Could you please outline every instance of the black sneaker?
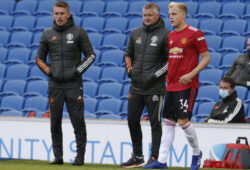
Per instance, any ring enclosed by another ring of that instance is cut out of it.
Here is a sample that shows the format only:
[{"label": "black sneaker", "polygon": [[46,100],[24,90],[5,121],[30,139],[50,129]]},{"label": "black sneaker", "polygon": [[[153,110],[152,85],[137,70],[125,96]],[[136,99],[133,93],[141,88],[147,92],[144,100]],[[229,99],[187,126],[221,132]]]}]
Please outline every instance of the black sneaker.
[{"label": "black sneaker", "polygon": [[151,157],[147,162],[146,165],[149,165],[153,163],[156,159],[155,157]]},{"label": "black sneaker", "polygon": [[132,156],[128,161],[121,164],[120,166],[123,168],[130,168],[139,167],[144,165],[144,161],[143,156],[136,156],[132,154]]},{"label": "black sneaker", "polygon": [[74,165],[79,166],[84,165],[84,157],[82,156],[76,156],[74,162],[71,164]]},{"label": "black sneaker", "polygon": [[52,162],[49,163],[49,165],[62,165],[63,163],[63,159],[61,157],[60,159],[56,159]]}]

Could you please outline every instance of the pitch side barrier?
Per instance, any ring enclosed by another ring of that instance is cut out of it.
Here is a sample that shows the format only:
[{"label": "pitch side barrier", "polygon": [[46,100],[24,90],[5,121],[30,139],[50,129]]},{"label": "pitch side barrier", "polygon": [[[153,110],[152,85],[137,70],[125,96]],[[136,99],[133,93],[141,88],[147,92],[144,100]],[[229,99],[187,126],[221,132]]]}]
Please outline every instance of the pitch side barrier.
[{"label": "pitch side barrier", "polygon": [[[0,159],[25,159],[46,160],[50,161],[54,159],[52,148],[50,128],[50,121],[46,118],[0,117]],[[94,120],[86,119],[87,131],[87,144],[85,158],[85,163],[112,164],[119,164],[130,158],[132,150],[132,148],[129,131],[126,120]],[[250,124],[221,124],[192,123],[196,128],[197,133],[200,146],[203,152],[203,156],[202,161],[208,158],[218,160],[222,158],[226,143],[234,143],[238,136],[246,136],[250,142]],[[170,151],[168,163],[169,166],[176,166],[187,167],[191,164],[192,150],[187,141],[181,128],[177,126],[176,131],[175,141]],[[64,159],[65,162],[72,162],[76,154],[76,144],[72,126],[69,119],[63,119],[63,137]],[[148,121],[142,121],[143,139],[143,149],[145,160],[149,159],[151,143],[151,129]]]}]

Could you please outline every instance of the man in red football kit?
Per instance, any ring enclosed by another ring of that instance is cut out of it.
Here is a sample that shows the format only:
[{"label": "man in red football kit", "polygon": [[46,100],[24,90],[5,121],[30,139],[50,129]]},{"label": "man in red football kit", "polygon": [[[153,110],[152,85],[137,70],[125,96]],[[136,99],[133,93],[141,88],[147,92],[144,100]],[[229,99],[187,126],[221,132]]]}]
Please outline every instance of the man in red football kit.
[{"label": "man in red football kit", "polygon": [[[190,120],[192,116],[192,111],[195,99],[198,92],[199,85],[198,78],[198,73],[209,64],[210,59],[206,42],[203,33],[198,29],[186,24],[187,8],[184,3],[171,2],[168,7],[171,24],[176,29],[168,35],[169,59],[167,85],[167,90],[165,98],[165,104],[163,114],[164,119],[163,132],[158,160],[156,160],[151,164],[143,168],[162,169],[167,169],[167,160],[169,151],[174,139],[176,122],[178,123],[183,130],[189,143],[193,150],[192,163],[190,169],[195,170],[199,169],[202,155],[202,153],[199,147],[196,132],[193,126],[191,125]],[[202,59],[199,64],[199,56],[201,55]]]}]

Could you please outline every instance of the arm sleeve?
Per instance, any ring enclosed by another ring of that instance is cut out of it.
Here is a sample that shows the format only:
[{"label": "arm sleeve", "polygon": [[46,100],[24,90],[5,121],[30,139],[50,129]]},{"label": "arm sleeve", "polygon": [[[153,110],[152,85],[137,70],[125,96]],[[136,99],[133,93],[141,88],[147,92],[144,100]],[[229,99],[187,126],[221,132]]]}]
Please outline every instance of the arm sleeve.
[{"label": "arm sleeve", "polygon": [[85,72],[88,68],[94,61],[96,57],[96,54],[95,54],[92,46],[88,37],[88,36],[85,31],[81,28],[80,31],[80,47],[85,57],[84,58],[77,66],[76,69],[77,74],[81,74]]},{"label": "arm sleeve", "polygon": [[45,32],[44,31],[41,37],[36,58],[36,63],[37,65],[43,73],[45,73],[48,77],[50,74],[50,67],[48,63],[47,62],[48,46],[48,44],[45,36]]},{"label": "arm sleeve", "polygon": [[204,53],[202,52],[208,51],[208,49],[206,41],[203,33],[199,30],[198,30],[195,32],[194,43],[196,47],[199,52],[200,53]]},{"label": "arm sleeve", "polygon": [[125,58],[126,69],[128,77],[131,77],[131,73],[133,66],[134,50],[134,46],[133,41],[132,34],[131,32],[131,36],[130,36],[128,44],[126,49]]}]

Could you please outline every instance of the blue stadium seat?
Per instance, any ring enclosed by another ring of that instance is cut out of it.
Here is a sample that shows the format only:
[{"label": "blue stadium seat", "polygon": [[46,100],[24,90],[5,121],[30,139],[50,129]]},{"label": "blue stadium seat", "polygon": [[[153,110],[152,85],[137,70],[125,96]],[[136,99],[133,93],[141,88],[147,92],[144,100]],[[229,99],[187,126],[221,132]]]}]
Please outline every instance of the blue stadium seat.
[{"label": "blue stadium seat", "polygon": [[222,11],[221,14],[217,17],[224,20],[238,19],[242,17],[241,16],[244,14],[245,8],[246,7],[244,3],[240,2],[229,2],[231,3],[227,3],[223,4],[222,9]]},{"label": "blue stadium seat", "polygon": [[27,77],[29,73],[29,66],[25,64],[14,64],[16,65],[12,65],[8,67],[6,75],[6,78],[10,80],[11,79],[17,79],[26,80]]},{"label": "blue stadium seat", "polygon": [[217,102],[219,99],[219,88],[220,87],[211,85],[209,86],[204,86],[200,88],[197,96],[196,101],[197,102],[201,103],[202,102]]},{"label": "blue stadium seat", "polygon": [[101,78],[100,77],[99,83],[110,82],[122,82],[123,79],[125,74],[125,68],[123,67],[106,67],[108,68],[104,68],[104,70],[103,70]]},{"label": "blue stadium seat", "polygon": [[16,48],[9,50],[9,52],[8,57],[4,63],[8,65],[15,64],[26,64],[28,61],[30,57],[31,51],[30,49],[26,48]]},{"label": "blue stadium seat", "polygon": [[105,6],[105,2],[101,1],[95,2],[97,1],[88,1],[84,3],[82,11],[84,12],[80,12],[79,15],[80,16],[86,18],[84,17],[95,16],[100,16],[104,11]]},{"label": "blue stadium seat", "polygon": [[130,84],[125,84],[123,89],[122,94],[120,98],[120,99],[125,100],[129,99],[128,98],[130,86]]},{"label": "blue stadium seat", "polygon": [[84,114],[84,118],[87,119],[96,119],[97,118],[96,115],[91,113],[85,112]]},{"label": "blue stadium seat", "polygon": [[31,42],[33,35],[31,32],[23,31],[17,31],[19,32],[15,32],[11,34],[11,38],[9,44],[6,46],[9,48],[24,47],[24,48],[29,46]]},{"label": "blue stadium seat", "polygon": [[3,97],[1,101],[0,112],[9,111],[16,111],[14,110],[18,111],[18,110],[20,111],[23,107],[24,102],[24,98],[21,96],[7,96]]},{"label": "blue stadium seat", "polygon": [[210,57],[210,62],[208,66],[206,67],[211,68],[218,68],[220,66],[222,59],[222,55],[219,53],[215,52],[211,52],[209,53]]},{"label": "blue stadium seat", "polygon": [[38,18],[37,17],[37,22],[33,30],[33,32],[42,31],[46,28],[52,27],[53,23],[54,20],[52,16],[43,16]]},{"label": "blue stadium seat", "polygon": [[205,35],[217,35],[221,32],[223,23],[223,20],[217,19],[206,19],[208,20],[203,20],[200,22],[200,26],[199,28],[204,34]]},{"label": "blue stadium seat", "polygon": [[42,35],[42,32],[36,32],[38,33],[34,33],[33,39],[32,42],[29,47],[32,48],[38,48],[39,44],[40,44],[40,40]]},{"label": "blue stadium seat", "polygon": [[125,100],[122,105],[121,112],[120,111],[119,115],[124,118],[127,117],[128,104],[128,100]]},{"label": "blue stadium seat", "polygon": [[219,35],[223,37],[232,36],[238,36],[242,35],[245,31],[247,26],[247,22],[243,20],[239,19],[233,19],[225,21],[224,20],[224,24],[222,32]]},{"label": "blue stadium seat", "polygon": [[236,86],[235,89],[237,92],[238,98],[239,98],[243,101],[247,99],[248,92],[248,88],[241,86]]},{"label": "blue stadium seat", "polygon": [[238,52],[240,52],[245,49],[246,42],[246,38],[242,36],[232,36],[228,37],[225,37],[223,40],[222,44],[222,48],[221,48],[217,51],[223,55],[227,53]]},{"label": "blue stadium seat", "polygon": [[26,90],[24,94],[22,95],[25,97],[41,96],[42,96],[46,97],[48,94],[48,81],[44,80],[38,80],[34,81],[28,82]]},{"label": "blue stadium seat", "polygon": [[129,3],[128,11],[125,15],[125,17],[126,17],[130,19],[136,17],[142,17],[142,10],[143,6],[148,2],[145,1],[134,1]]},{"label": "blue stadium seat", "polygon": [[96,117],[98,117],[102,115],[109,114],[117,114],[117,116],[120,112],[121,107],[122,103],[122,101],[118,99],[112,98],[108,99],[101,100],[98,104],[97,111],[97,112],[94,113],[98,116]]},{"label": "blue stadium seat", "polygon": [[126,31],[126,34],[131,32],[134,28],[141,26],[142,26],[143,22],[143,19],[141,18],[132,18],[134,19],[129,19],[128,27]]},{"label": "blue stadium seat", "polygon": [[107,35],[105,34],[116,33],[121,33],[125,32],[126,29],[128,24],[128,19],[124,17],[114,17],[106,19],[106,22],[105,27],[102,31],[102,34]]},{"label": "blue stadium seat", "polygon": [[222,59],[222,63],[218,68],[224,71],[225,72],[230,68],[233,63],[240,54],[241,53],[229,53],[225,55],[224,55]]},{"label": "blue stadium seat", "polygon": [[104,67],[111,66],[121,66],[123,62],[124,54],[125,53],[121,50],[106,50],[108,51],[104,51],[102,55],[101,60],[97,65],[100,66],[106,66]]},{"label": "blue stadium seat", "polygon": [[187,1],[186,3],[185,1],[186,7],[187,5],[188,12],[191,16],[195,16],[197,13],[198,7],[198,3],[196,2],[191,1]]},{"label": "blue stadium seat", "polygon": [[219,36],[213,35],[209,35],[211,36],[207,36],[205,37],[207,44],[209,52],[215,52],[219,49],[220,49],[222,42],[222,38]]},{"label": "blue stadium seat", "polygon": [[246,32],[242,34],[244,35],[242,36],[249,37],[250,37],[250,21],[249,19],[247,26]]},{"label": "blue stadium seat", "polygon": [[5,76],[6,69],[6,65],[1,63],[0,64],[0,77],[2,80]]},{"label": "blue stadium seat", "polygon": [[33,0],[28,0],[26,1],[18,1],[16,4],[15,10],[10,14],[13,16],[29,15],[32,15],[34,11],[35,11],[37,6],[37,2],[36,0],[32,1]]},{"label": "blue stadium seat", "polygon": [[174,30],[174,27],[172,27],[171,23],[169,18],[165,18],[164,20],[165,24],[165,27],[170,31]]},{"label": "blue stadium seat", "polygon": [[[246,7],[246,10],[245,15],[242,16],[242,20],[243,19],[248,22],[250,22],[250,3],[248,3]],[[249,2],[250,2],[250,1],[249,0]]]},{"label": "blue stadium seat", "polygon": [[81,26],[82,24],[82,18],[78,16],[73,16],[74,24],[77,26]]},{"label": "blue stadium seat", "polygon": [[2,92],[3,82],[4,81],[0,79],[0,92]]},{"label": "blue stadium seat", "polygon": [[32,111],[40,111],[47,112],[48,110],[48,99],[49,98],[40,96],[36,96],[34,97],[30,97],[25,100],[24,106],[22,111],[25,113]]},{"label": "blue stadium seat", "polygon": [[99,99],[115,98],[119,98],[121,94],[122,90],[122,85],[119,83],[104,83],[99,86],[98,93],[96,98]]},{"label": "blue stadium seat", "polygon": [[13,21],[13,19],[14,21],[13,16],[9,15],[1,15],[0,18],[0,30],[7,31],[12,27]]},{"label": "blue stadium seat", "polygon": [[201,103],[198,109],[197,114],[195,117],[198,118],[205,118],[209,116],[216,102],[204,102],[206,103]]},{"label": "blue stadium seat", "polygon": [[102,46],[101,45],[100,50],[104,50],[102,51],[113,49],[118,49],[123,50],[121,49],[125,48],[126,39],[126,35],[125,34],[117,33],[112,33],[114,34],[109,34],[105,36],[104,35]]},{"label": "blue stadium seat", "polygon": [[198,28],[199,24],[199,20],[194,18],[187,18],[186,21],[186,23],[196,28]]},{"label": "blue stadium seat", "polygon": [[118,115],[114,114],[103,114],[105,115],[101,115],[101,116],[97,118],[100,119],[107,119],[118,120],[122,120],[122,117]]},{"label": "blue stadium seat", "polygon": [[157,1],[159,2],[155,2],[159,5],[160,9],[160,15],[164,18],[168,17],[168,6],[170,2],[168,1]]},{"label": "blue stadium seat", "polygon": [[7,31],[0,31],[0,45],[1,43],[4,47],[7,46],[7,45],[9,41],[10,33]]},{"label": "blue stadium seat", "polygon": [[8,110],[10,111],[5,111],[1,113],[0,114],[2,116],[23,116],[23,112],[15,110]]},{"label": "blue stadium seat", "polygon": [[92,98],[96,97],[97,92],[98,88],[98,84],[94,82],[85,82],[83,85],[84,98],[85,97]]},{"label": "blue stadium seat", "polygon": [[36,65],[32,67],[31,68],[30,73],[28,77],[27,76],[27,81],[42,80],[47,80],[48,78]]},{"label": "blue stadium seat", "polygon": [[94,48],[99,49],[99,48],[101,45],[103,37],[103,35],[98,33],[88,33],[88,36],[91,43],[93,47]]},{"label": "blue stadium seat", "polygon": [[92,114],[96,112],[97,104],[97,100],[94,98],[86,98],[84,99],[85,113],[91,113]]},{"label": "blue stadium seat", "polygon": [[107,2],[107,6],[106,7],[105,12],[103,12],[102,16],[106,18],[107,17],[114,17],[112,16],[120,17],[125,16],[123,15],[127,12],[128,6],[128,2],[124,1],[116,1],[112,2]]},{"label": "blue stadium seat", "polygon": [[0,51],[0,63],[2,63],[7,59],[8,49],[6,48],[2,48],[1,46]]},{"label": "blue stadium seat", "polygon": [[223,71],[218,69],[204,69],[206,70],[202,70],[199,75],[199,79],[200,83],[201,86],[212,85],[218,85],[223,75]]},{"label": "blue stadium seat", "polygon": [[205,3],[200,3],[198,11],[196,15],[195,14],[195,18],[202,20],[203,19],[209,19],[217,17],[219,15],[221,8],[221,3],[217,2],[203,2]]},{"label": "blue stadium seat", "polygon": [[[93,65],[97,65],[98,61],[99,62],[101,54],[100,50],[94,49],[95,55],[96,53],[96,58],[93,64]],[[92,45],[93,45],[93,44],[92,43]]]},{"label": "blue stadium seat", "polygon": [[93,66],[89,67],[85,73],[84,72],[82,76],[84,81],[88,81],[97,82],[99,79],[101,75],[102,70],[101,69],[100,67],[96,66]]},{"label": "blue stadium seat", "polygon": [[82,1],[68,1],[68,3],[70,7],[71,14],[73,14],[77,15],[81,12],[83,4],[82,5]]},{"label": "blue stadium seat", "polygon": [[0,94],[1,97],[11,95],[15,95],[19,96],[18,95],[22,96],[25,90],[26,86],[26,81],[22,80],[8,80],[4,83],[2,92]]},{"label": "blue stadium seat", "polygon": [[39,1],[39,3],[37,9],[33,14],[34,15],[37,17],[46,16],[51,16],[53,12],[53,5],[54,5],[56,1],[54,0],[51,0],[47,1]]},{"label": "blue stadium seat", "polygon": [[83,27],[85,31],[89,33],[90,32],[97,32],[95,33],[101,32],[104,26],[105,18],[101,17],[87,17],[89,18],[85,18],[83,21],[82,27]]},{"label": "blue stadium seat", "polygon": [[37,48],[36,48],[31,51],[31,55],[30,60],[26,63],[30,66],[32,66],[36,65],[36,61],[35,60],[37,52]]},{"label": "blue stadium seat", "polygon": [[8,1],[3,0],[1,1],[0,2],[0,15],[6,15],[11,13],[14,9],[15,4],[15,0],[6,0]]},{"label": "blue stadium seat", "polygon": [[192,114],[193,116],[198,114],[197,113],[199,107],[199,103],[197,102],[195,102],[192,110]]}]

